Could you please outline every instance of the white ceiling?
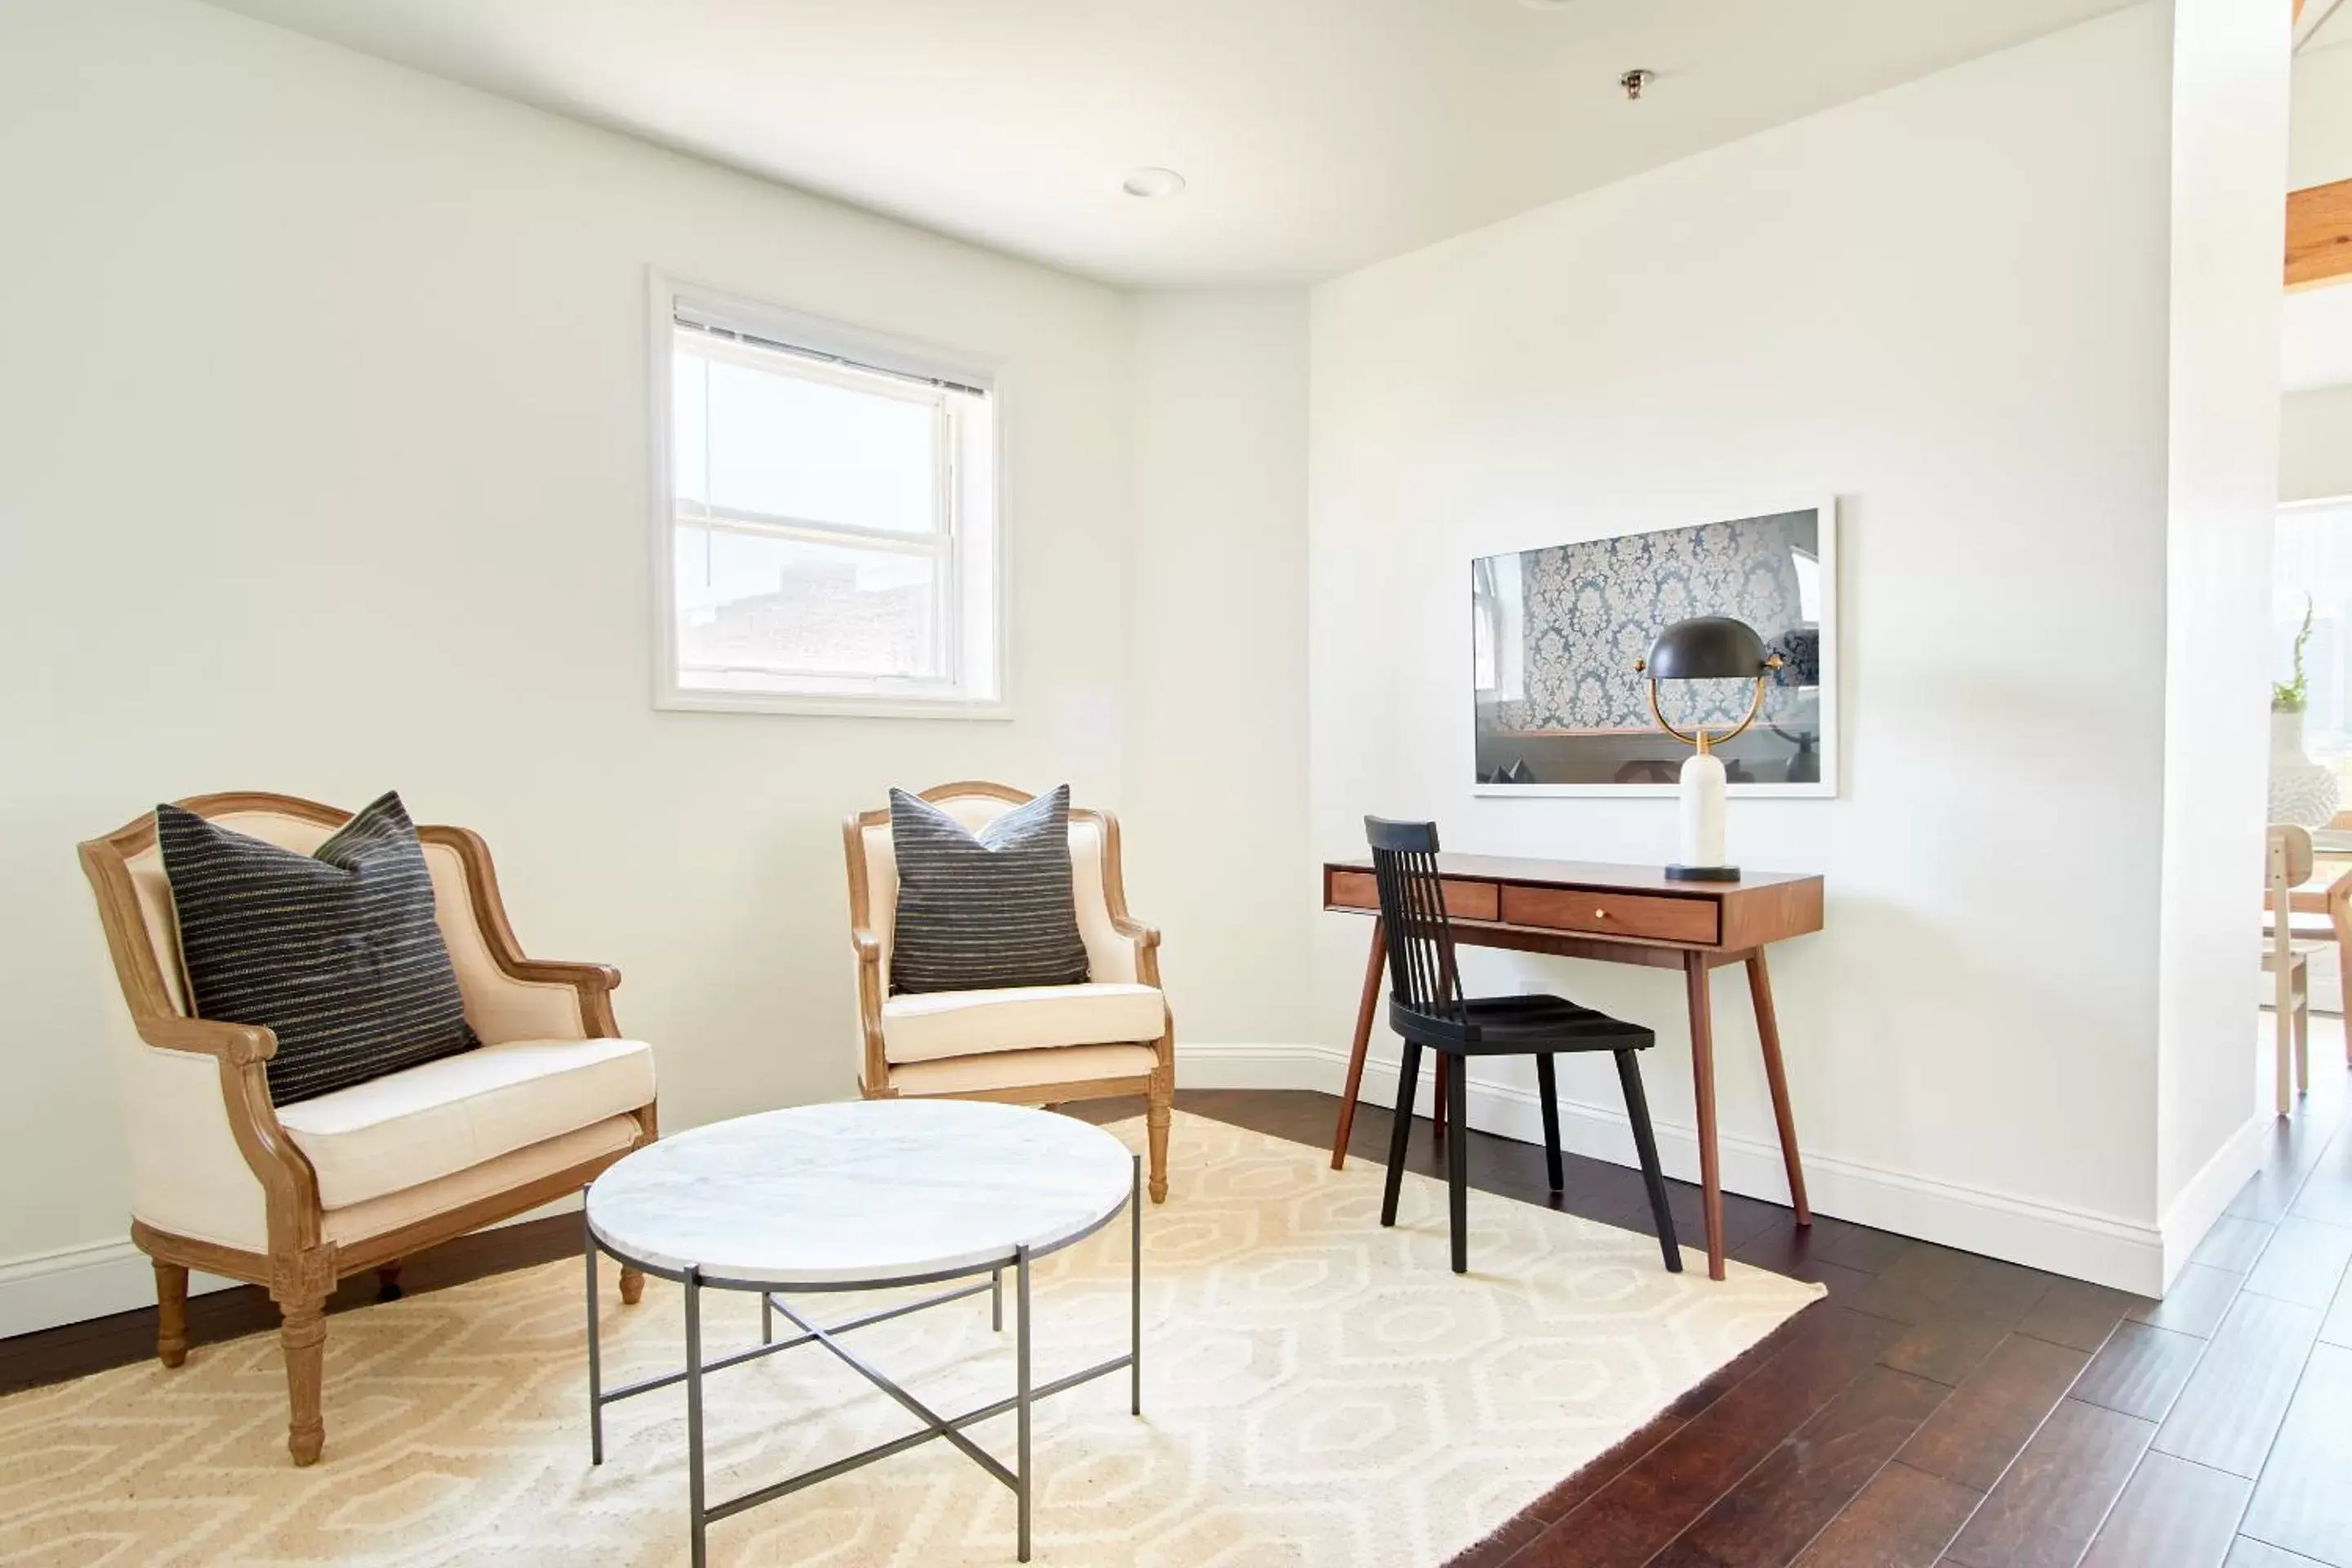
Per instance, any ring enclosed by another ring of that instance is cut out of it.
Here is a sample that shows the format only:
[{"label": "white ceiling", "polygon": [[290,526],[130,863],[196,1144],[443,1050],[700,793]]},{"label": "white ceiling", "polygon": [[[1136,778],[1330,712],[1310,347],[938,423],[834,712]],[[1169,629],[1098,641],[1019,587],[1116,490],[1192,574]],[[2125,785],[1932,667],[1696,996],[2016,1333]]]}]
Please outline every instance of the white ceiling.
[{"label": "white ceiling", "polygon": [[[1114,282],[1159,285],[1315,279],[1393,255],[2119,7],[2120,0],[215,0],[228,8],[931,227]],[[1191,184],[1181,195],[1142,201],[1119,190],[1126,170],[1149,163],[1179,169]],[[1659,73],[1641,103],[1628,103],[1615,80],[1633,66]]]}]

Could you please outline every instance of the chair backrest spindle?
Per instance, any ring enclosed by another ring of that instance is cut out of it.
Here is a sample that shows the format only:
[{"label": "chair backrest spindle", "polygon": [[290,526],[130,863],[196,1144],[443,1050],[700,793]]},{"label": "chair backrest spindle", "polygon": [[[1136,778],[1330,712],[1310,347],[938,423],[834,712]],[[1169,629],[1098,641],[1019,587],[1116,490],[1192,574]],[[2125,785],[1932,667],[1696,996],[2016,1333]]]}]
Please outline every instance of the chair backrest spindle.
[{"label": "chair backrest spindle", "polygon": [[1387,943],[1392,998],[1413,1011],[1440,1016],[1454,1009],[1461,999],[1453,934],[1436,863],[1437,832],[1434,823],[1396,822],[1368,816],[1366,820]]}]

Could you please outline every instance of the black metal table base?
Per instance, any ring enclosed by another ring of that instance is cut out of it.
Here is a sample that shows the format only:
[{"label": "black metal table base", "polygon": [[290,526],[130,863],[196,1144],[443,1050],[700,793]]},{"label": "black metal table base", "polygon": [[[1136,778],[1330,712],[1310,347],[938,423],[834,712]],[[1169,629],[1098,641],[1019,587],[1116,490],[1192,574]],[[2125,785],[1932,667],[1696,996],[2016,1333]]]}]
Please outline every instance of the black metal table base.
[{"label": "black metal table base", "polygon": [[[608,1404],[682,1383],[687,1388],[691,1561],[695,1568],[705,1568],[709,1525],[937,1438],[944,1438],[1016,1495],[1018,1561],[1030,1561],[1032,1542],[1032,1407],[1035,1402],[1123,1369],[1130,1371],[1130,1413],[1140,1415],[1141,1372],[1140,1251],[1142,1173],[1139,1155],[1125,1207],[1130,1217],[1130,1352],[1041,1384],[1032,1384],[1031,1272],[1036,1255],[1024,1246],[997,1262],[888,1285],[935,1283],[988,1274],[988,1279],[820,1328],[780,1293],[830,1292],[885,1288],[869,1284],[818,1283],[788,1287],[707,1277],[698,1266],[674,1271],[631,1258],[603,1244],[586,1223],[585,1262],[592,1463],[604,1460],[603,1409]],[[811,1343],[819,1344],[887,1394],[922,1424],[919,1430],[718,1503],[707,1502],[704,1454],[703,1379],[707,1374]],[[1014,1271],[1016,1305],[1015,1394],[957,1415],[943,1416],[841,1343],[840,1335],[985,1292],[991,1296],[992,1328],[1003,1329],[1003,1273]],[[603,1387],[596,1258],[606,1252],[623,1263],[684,1285],[686,1368],[608,1390]],[[701,1295],[705,1289],[757,1290],[761,1301],[761,1344],[705,1363],[702,1356]],[[1009,1468],[963,1433],[964,1428],[1008,1413],[1016,1416],[1016,1462]],[[789,1339],[773,1338],[777,1314],[801,1331]],[[1098,1225],[1058,1245],[1068,1246],[1117,1216],[1116,1207]]]}]

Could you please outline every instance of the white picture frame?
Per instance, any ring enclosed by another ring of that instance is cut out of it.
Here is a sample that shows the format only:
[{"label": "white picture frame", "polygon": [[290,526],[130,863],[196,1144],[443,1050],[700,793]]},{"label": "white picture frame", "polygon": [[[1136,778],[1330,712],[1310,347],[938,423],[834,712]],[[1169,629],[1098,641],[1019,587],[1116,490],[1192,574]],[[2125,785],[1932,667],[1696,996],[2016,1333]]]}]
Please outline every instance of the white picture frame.
[{"label": "white picture frame", "polygon": [[[1840,792],[1843,768],[1843,654],[1840,624],[1841,574],[1838,551],[1838,511],[1835,495],[1748,507],[1714,507],[1707,515],[1628,528],[1600,528],[1571,537],[1503,544],[1475,558],[1479,562],[1499,555],[1533,553],[1588,542],[1694,531],[1716,525],[1811,512],[1815,516],[1819,582],[1817,615],[1820,670],[1816,749],[1820,772],[1818,780],[1732,782],[1728,795],[1748,798],[1835,798]],[[1678,793],[1675,782],[1490,782],[1478,778],[1476,705],[1479,629],[1475,606],[1471,607],[1473,733],[1472,754],[1466,764],[1473,776],[1473,795],[1493,798],[1668,798]],[[1692,614],[1716,613],[1717,607],[1700,604]]]}]

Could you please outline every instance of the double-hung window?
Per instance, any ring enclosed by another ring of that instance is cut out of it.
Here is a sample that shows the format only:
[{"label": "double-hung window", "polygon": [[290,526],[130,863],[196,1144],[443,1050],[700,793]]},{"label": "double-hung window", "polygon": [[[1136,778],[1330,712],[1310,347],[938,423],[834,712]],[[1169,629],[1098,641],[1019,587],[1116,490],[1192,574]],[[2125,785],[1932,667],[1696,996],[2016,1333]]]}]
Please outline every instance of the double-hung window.
[{"label": "double-hung window", "polygon": [[655,400],[667,474],[656,518],[663,581],[657,597],[658,702],[661,707],[977,715],[1002,711],[1003,684],[992,388],[987,371],[831,324],[656,283],[656,358],[666,368],[666,395]]}]

